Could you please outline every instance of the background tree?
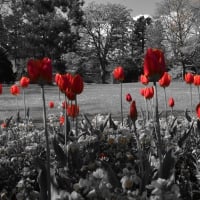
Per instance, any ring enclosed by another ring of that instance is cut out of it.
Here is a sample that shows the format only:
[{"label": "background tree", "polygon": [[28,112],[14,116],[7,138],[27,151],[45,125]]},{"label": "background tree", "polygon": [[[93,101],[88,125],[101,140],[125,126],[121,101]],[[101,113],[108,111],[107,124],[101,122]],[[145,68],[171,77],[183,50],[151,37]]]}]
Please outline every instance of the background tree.
[{"label": "background tree", "polygon": [[168,56],[170,51],[171,60],[173,57],[176,63],[181,63],[183,71],[183,75],[185,74],[185,70],[187,62],[188,59],[187,59],[186,55],[183,50],[187,44],[189,38],[193,35],[194,15],[191,9],[191,1],[189,0],[165,0],[159,4],[157,11],[159,15],[162,22],[163,28],[164,29],[163,34],[166,42],[165,43],[166,50],[168,51]]},{"label": "background tree", "polygon": [[101,73],[101,77],[102,83],[106,83],[106,76],[108,69],[109,61],[113,59],[113,56],[121,55],[125,55],[125,44],[127,40],[126,34],[128,30],[128,26],[131,19],[130,12],[123,6],[119,4],[101,4],[91,3],[85,10],[85,24],[84,28],[83,33],[85,39],[84,43],[87,44],[87,48],[89,51],[94,53],[99,63]]}]

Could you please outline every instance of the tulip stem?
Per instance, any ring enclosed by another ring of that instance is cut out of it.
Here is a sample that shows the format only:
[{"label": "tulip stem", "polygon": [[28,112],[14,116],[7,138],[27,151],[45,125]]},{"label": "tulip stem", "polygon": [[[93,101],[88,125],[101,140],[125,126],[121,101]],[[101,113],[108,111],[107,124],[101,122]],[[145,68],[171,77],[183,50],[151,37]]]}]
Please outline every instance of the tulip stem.
[{"label": "tulip stem", "polygon": [[191,109],[191,115],[192,113],[192,109],[193,111],[192,106],[192,100],[193,102],[192,95],[192,84],[188,84],[190,85],[190,97]]},{"label": "tulip stem", "polygon": [[165,112],[166,124],[167,122],[167,103],[166,90],[164,86],[164,90],[165,104]]},{"label": "tulip stem", "polygon": [[50,154],[49,141],[47,128],[47,124],[46,120],[47,122],[46,111],[45,98],[44,91],[44,87],[45,86],[41,85],[41,89],[43,104],[43,121],[45,133],[46,143],[46,152],[47,168],[47,186],[48,200],[51,200],[51,194],[50,179]]},{"label": "tulip stem", "polygon": [[199,101],[200,103],[200,93],[199,86],[197,86],[198,91]]},{"label": "tulip stem", "polygon": [[122,127],[123,125],[123,111],[122,98],[122,82],[120,82],[120,89],[121,103],[121,117]]},{"label": "tulip stem", "polygon": [[157,149],[158,153],[159,161],[160,166],[159,177],[162,177],[162,143],[160,131],[159,115],[158,110],[158,98],[157,87],[156,82],[153,82],[155,91],[155,111],[154,115],[155,114],[154,118],[155,122],[155,130],[158,142],[157,140]]}]

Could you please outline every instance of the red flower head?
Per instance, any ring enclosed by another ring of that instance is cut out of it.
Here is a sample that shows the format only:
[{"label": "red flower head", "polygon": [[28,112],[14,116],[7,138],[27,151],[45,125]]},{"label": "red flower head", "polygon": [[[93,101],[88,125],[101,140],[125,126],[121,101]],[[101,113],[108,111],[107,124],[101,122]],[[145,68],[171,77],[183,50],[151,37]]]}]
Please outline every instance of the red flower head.
[{"label": "red flower head", "polygon": [[72,105],[68,105],[67,110],[68,117],[69,116],[73,118],[77,117],[79,113],[79,106],[78,106],[74,104],[70,104]]},{"label": "red flower head", "polygon": [[59,121],[60,125],[64,125],[65,119],[65,117],[64,116],[60,116]]},{"label": "red flower head", "polygon": [[69,86],[69,81],[66,75],[66,74],[58,76],[57,77],[57,81],[56,79],[57,83],[57,84],[61,92],[65,93],[66,90]]},{"label": "red flower head", "polygon": [[137,110],[135,101],[132,101],[130,105],[130,110],[129,115],[132,120],[136,120],[137,118]]},{"label": "red flower head", "polygon": [[62,107],[63,109],[67,109],[67,102],[65,101],[63,102],[62,103]]},{"label": "red flower head", "polygon": [[49,108],[54,108],[54,102],[53,101],[49,101]]},{"label": "red flower head", "polygon": [[196,107],[196,113],[198,118],[200,119],[200,102]]},{"label": "red flower head", "polygon": [[145,85],[147,85],[149,82],[148,78],[144,75],[141,75],[140,78],[140,82]]},{"label": "red flower head", "polygon": [[10,88],[10,92],[11,94],[16,96],[20,94],[20,88],[16,85],[12,85]]},{"label": "red flower head", "polygon": [[123,67],[120,66],[116,67],[113,71],[113,75],[114,79],[118,80],[119,81],[123,81],[125,77],[124,71]]},{"label": "red flower head", "polygon": [[59,81],[59,80],[62,75],[58,73],[57,72],[54,79],[56,84],[57,86]]},{"label": "red flower head", "polygon": [[144,91],[144,96],[146,99],[150,99],[153,98],[154,94],[154,88],[152,87],[147,87],[149,88],[145,88]]},{"label": "red flower head", "polygon": [[20,86],[23,88],[25,88],[29,86],[30,80],[28,77],[22,77],[20,80]]},{"label": "red flower head", "polygon": [[140,93],[143,97],[144,96],[145,90],[147,88],[142,88],[140,89]]},{"label": "red flower head", "polygon": [[67,88],[66,91],[66,96],[67,96],[69,100],[75,100],[76,98],[76,94],[69,88]]},{"label": "red flower head", "polygon": [[159,78],[159,83],[161,87],[168,87],[170,85],[171,79],[171,77],[166,71],[160,79]]},{"label": "red flower head", "polygon": [[2,94],[3,88],[1,83],[0,86],[0,94]]},{"label": "red flower head", "polygon": [[194,77],[193,84],[196,86],[200,86],[200,75],[194,75],[193,79]]},{"label": "red flower head", "polygon": [[166,70],[165,60],[164,58],[164,54],[161,50],[157,49],[148,48],[144,59],[144,75],[150,80],[148,81],[153,81],[155,82],[159,80],[163,75]]},{"label": "red flower head", "polygon": [[175,103],[173,98],[171,98],[173,97],[169,98],[168,103],[169,107],[172,107],[173,108]]},{"label": "red flower head", "polygon": [[52,81],[52,67],[51,60],[48,58],[46,57],[40,60],[34,60],[32,59],[28,61],[27,65],[27,69],[30,79],[32,82],[45,83],[51,83]]},{"label": "red flower head", "polygon": [[128,94],[130,93],[126,94],[126,100],[127,102],[131,102],[132,100],[132,98],[130,94]]},{"label": "red flower head", "polygon": [[72,91],[76,94],[78,94],[82,93],[84,86],[83,80],[81,76],[78,74],[76,74],[73,78],[71,82],[71,87]]},{"label": "red flower head", "polygon": [[192,73],[186,73],[185,76],[185,82],[188,84],[192,84],[194,80],[194,77]]}]

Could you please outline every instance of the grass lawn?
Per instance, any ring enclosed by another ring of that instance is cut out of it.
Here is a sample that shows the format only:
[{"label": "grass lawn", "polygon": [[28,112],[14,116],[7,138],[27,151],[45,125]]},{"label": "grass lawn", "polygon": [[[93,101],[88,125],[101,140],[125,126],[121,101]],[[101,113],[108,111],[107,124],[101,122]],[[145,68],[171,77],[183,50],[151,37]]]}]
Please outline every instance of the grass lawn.
[{"label": "grass lawn", "polygon": [[[78,102],[80,106],[80,113],[83,113],[93,115],[99,113],[106,114],[111,113],[115,118],[120,116],[120,84],[85,84],[84,92],[78,96]],[[16,116],[17,107],[17,103],[20,111],[20,115],[23,116],[23,97],[22,90],[20,96],[17,97],[17,101],[15,96],[11,95],[9,91],[10,87],[5,85],[3,88],[3,93],[0,98],[0,121],[4,120],[12,116]],[[184,112],[187,107],[190,111],[190,93],[189,86],[184,82],[181,81],[177,82],[172,82],[168,88],[166,88],[167,98],[171,96],[175,99],[175,105],[174,110],[181,112]],[[26,95],[26,103],[30,110],[30,117],[35,121],[40,121],[42,117],[42,103],[40,87],[34,84],[29,86],[25,91]],[[142,107],[144,109],[145,103],[143,98],[140,94],[140,89],[144,86],[140,83],[127,83],[123,85],[123,106],[124,116],[126,116],[128,112],[129,108],[129,104],[125,101],[125,94],[130,93],[135,101],[139,112]],[[59,95],[57,86],[45,86],[45,92],[46,102],[53,101],[55,102],[55,108],[51,109],[47,109],[48,113],[55,113],[59,114],[60,110],[56,108],[58,108],[60,104],[59,101]],[[158,87],[159,110],[160,112],[165,109],[164,90],[159,85]],[[194,86],[192,86],[193,100],[193,111],[199,101],[198,98],[197,88]],[[61,94],[61,100],[64,101],[64,96],[65,95]],[[152,84],[150,82],[149,86]]]}]

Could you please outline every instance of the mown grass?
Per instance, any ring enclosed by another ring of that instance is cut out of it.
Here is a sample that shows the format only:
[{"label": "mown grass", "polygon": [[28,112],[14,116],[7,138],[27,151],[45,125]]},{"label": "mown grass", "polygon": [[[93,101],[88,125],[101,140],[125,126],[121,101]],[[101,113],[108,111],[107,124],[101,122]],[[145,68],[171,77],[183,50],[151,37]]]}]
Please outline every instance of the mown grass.
[{"label": "mown grass", "polygon": [[[80,113],[84,113],[86,114],[93,115],[98,113],[105,114],[111,113],[115,118],[120,116],[120,84],[85,84],[84,92],[78,96],[78,102],[80,106]],[[17,102],[20,112],[21,116],[23,116],[23,100],[22,89],[20,96],[16,97],[10,94],[10,85],[3,85],[3,92],[0,98],[0,122],[12,116],[16,116],[17,110]],[[183,112],[187,109],[190,110],[190,93],[189,86],[185,82],[179,81],[173,81],[167,89],[166,87],[167,98],[172,96],[175,100],[175,105],[174,110],[179,112]],[[33,120],[40,121],[42,118],[42,103],[40,87],[36,84],[32,84],[25,90],[27,107],[31,108],[30,109],[30,116]],[[123,83],[123,105],[124,117],[128,114],[129,105],[125,99],[125,95],[129,92],[136,103],[138,110],[145,109],[145,103],[143,98],[140,94],[140,88],[145,87],[140,83]],[[54,113],[59,115],[60,110],[58,108],[60,105],[59,94],[57,86],[45,86],[45,94],[47,106],[49,101],[55,101],[55,108],[51,109],[47,109],[47,113]],[[158,84],[158,88],[159,110],[160,112],[165,110],[164,90]],[[196,106],[199,101],[198,97],[197,88],[194,86],[192,86],[193,108],[193,112]],[[64,95],[60,93],[61,97],[61,103],[64,99]],[[149,86],[153,85],[150,82]]]}]

